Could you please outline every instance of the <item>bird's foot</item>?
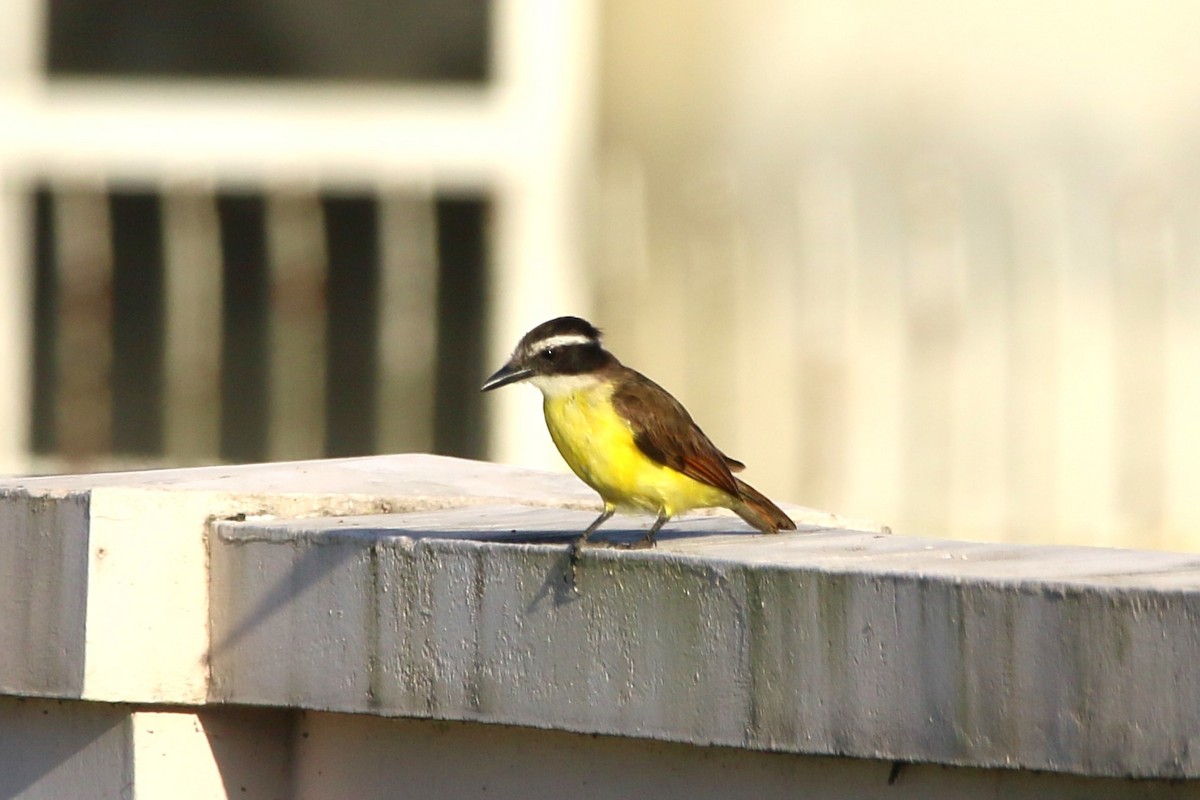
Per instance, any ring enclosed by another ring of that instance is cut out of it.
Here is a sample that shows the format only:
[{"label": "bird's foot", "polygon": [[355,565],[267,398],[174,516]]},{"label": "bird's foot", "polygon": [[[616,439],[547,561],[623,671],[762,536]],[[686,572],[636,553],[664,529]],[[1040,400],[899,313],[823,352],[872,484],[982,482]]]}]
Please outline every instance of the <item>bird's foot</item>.
[{"label": "bird's foot", "polygon": [[578,594],[579,564],[584,543],[583,541],[577,539],[568,547],[569,563],[569,569],[567,578],[570,588],[573,593]]},{"label": "bird's foot", "polygon": [[581,538],[571,543],[568,549],[569,563],[569,582],[572,590],[575,594],[579,594],[579,571],[583,548],[612,547],[610,543],[591,541]]},{"label": "bird's foot", "polygon": [[631,543],[624,543],[620,545],[621,549],[633,550],[648,549],[656,547],[656,541],[653,539],[647,538],[643,538]]}]

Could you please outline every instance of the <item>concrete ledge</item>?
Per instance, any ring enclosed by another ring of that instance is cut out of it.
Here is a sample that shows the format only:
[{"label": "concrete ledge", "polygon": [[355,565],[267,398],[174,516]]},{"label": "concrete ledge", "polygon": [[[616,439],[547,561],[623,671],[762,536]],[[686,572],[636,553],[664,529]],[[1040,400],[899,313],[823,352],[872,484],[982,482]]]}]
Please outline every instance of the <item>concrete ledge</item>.
[{"label": "concrete ledge", "polygon": [[568,476],[423,455],[0,480],[0,694],[82,698],[112,702],[202,704],[207,696],[208,610],[207,537],[212,519],[270,514],[292,516],[389,512],[510,499],[589,507],[594,501],[588,491]]},{"label": "concrete ledge", "polygon": [[[594,494],[571,476],[428,455],[405,455],[303,462],[0,480],[0,694],[136,703],[203,704],[208,696],[208,541],[212,522],[225,518],[290,517],[384,513],[500,502],[582,508],[598,507]],[[800,518],[836,525],[836,517],[798,508]]]},{"label": "concrete ledge", "polygon": [[[567,584],[566,543],[593,518],[596,499],[572,477],[426,456],[0,481],[0,695],[138,704],[114,717],[99,704],[78,702],[80,732],[123,718],[122,751],[153,754],[157,740],[138,732],[170,728],[192,753],[210,752],[214,734],[192,717],[233,704],[292,710],[469,721],[742,749],[980,767],[1027,768],[1093,777],[1200,778],[1200,557],[1179,554],[972,544],[890,536],[810,510],[790,508],[802,525],[798,534],[758,536],[732,515],[699,516],[672,522],[654,552],[595,548],[586,552],[577,593]],[[630,541],[648,521],[617,518],[605,536]],[[169,757],[138,773],[147,786],[174,773]],[[13,726],[34,719],[13,705]]]},{"label": "concrete ledge", "polygon": [[221,524],[213,548],[213,635],[211,700],[366,713],[483,721],[745,748],[987,767],[1019,767],[1090,775],[1182,778],[1200,776],[1200,559],[1185,555],[1074,548],[1034,548],[948,542],[827,529],[780,536],[726,535],[742,523],[717,516],[674,523],[657,551],[587,551],[577,596],[565,584],[566,554],[561,542],[588,523],[590,513],[498,506],[385,516]]}]

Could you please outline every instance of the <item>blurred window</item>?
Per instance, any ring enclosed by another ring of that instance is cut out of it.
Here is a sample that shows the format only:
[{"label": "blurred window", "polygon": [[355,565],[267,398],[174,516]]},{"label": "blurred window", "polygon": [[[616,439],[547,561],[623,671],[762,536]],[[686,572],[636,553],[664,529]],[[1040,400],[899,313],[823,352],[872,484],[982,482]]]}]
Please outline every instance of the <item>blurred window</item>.
[{"label": "blurred window", "polygon": [[253,0],[48,0],[47,71],[54,77],[106,76],[115,77],[226,78],[431,82],[482,82],[488,80],[490,3],[480,0]]},{"label": "blurred window", "polygon": [[[227,191],[192,199],[215,204],[221,292],[220,375],[212,389],[220,406],[219,449],[198,455],[204,461],[262,461],[271,457],[267,435],[270,394],[269,316],[274,313],[296,321],[318,312],[324,331],[323,443],[297,457],[350,456],[400,450],[381,436],[387,415],[401,417],[399,441],[417,443],[422,451],[482,458],[485,448],[479,376],[487,370],[483,349],[488,199],[461,195],[429,198],[431,231],[408,231],[434,237],[428,246],[437,264],[411,266],[435,270],[429,290],[435,321],[427,356],[414,352],[415,363],[384,363],[380,352],[382,331],[380,292],[383,270],[381,199],[370,193],[331,191],[319,195],[321,245],[312,251],[321,264],[318,283],[305,287],[285,278],[270,286],[268,197],[260,192]],[[166,270],[163,195],[130,188],[94,191],[42,186],[34,194],[33,450],[39,455],[66,457],[74,467],[93,467],[110,455],[173,461],[164,443],[164,355]],[[380,405],[380,368],[407,370],[420,377],[427,359],[434,367],[410,395]],[[70,246],[79,232],[64,226],[63,202],[81,205],[108,221],[82,237],[89,247]],[[401,236],[400,247],[415,247]]]}]

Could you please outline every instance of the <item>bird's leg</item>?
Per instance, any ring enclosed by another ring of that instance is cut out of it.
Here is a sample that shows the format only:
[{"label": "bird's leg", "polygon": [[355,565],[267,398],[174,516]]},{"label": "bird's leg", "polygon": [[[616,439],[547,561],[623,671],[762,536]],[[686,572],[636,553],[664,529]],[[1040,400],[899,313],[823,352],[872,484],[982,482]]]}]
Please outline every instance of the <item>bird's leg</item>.
[{"label": "bird's leg", "polygon": [[614,514],[615,506],[606,502],[604,510],[572,544],[569,549],[570,567],[570,584],[573,590],[578,594],[578,566],[582,549],[587,542],[589,536]]},{"label": "bird's leg", "polygon": [[630,549],[640,549],[651,548],[655,546],[655,536],[666,523],[670,519],[670,515],[663,511],[658,516],[653,524],[639,540],[630,545]]},{"label": "bird's leg", "polygon": [[573,565],[577,562],[581,551],[591,534],[605,522],[612,517],[615,511],[615,506],[606,503],[604,510],[572,544],[570,550],[570,556]]}]

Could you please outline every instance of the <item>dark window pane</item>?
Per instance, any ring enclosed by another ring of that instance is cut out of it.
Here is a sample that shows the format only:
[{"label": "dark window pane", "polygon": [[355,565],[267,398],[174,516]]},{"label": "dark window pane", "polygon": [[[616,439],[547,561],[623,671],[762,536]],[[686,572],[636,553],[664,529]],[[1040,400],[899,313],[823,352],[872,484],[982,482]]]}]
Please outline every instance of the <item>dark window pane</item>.
[{"label": "dark window pane", "polygon": [[375,398],[376,394],[378,254],[377,203],[372,197],[330,197],[323,200],[328,253],[327,398],[325,455],[331,457],[369,454],[375,451]]},{"label": "dark window pane", "polygon": [[113,257],[113,289],[112,437],[114,453],[158,455],[162,448],[163,352],[164,315],[161,207],[157,194],[118,192],[110,196]]},{"label": "dark window pane", "polygon": [[242,462],[263,460],[266,452],[268,397],[267,393],[268,275],[265,234],[265,205],[261,195],[225,195],[217,199],[224,267],[223,276],[223,336],[221,382],[222,407],[221,456],[227,461]]},{"label": "dark window pane", "polygon": [[442,454],[474,458],[485,457],[482,397],[479,387],[484,375],[483,351],[486,286],[486,202],[476,199],[440,200],[437,207],[439,260],[438,347],[434,442],[435,451]]},{"label": "dark window pane", "polygon": [[481,82],[487,79],[490,7],[486,0],[338,0],[255,0],[49,0],[47,71],[54,76],[93,75],[188,78],[262,78],[328,80]]},{"label": "dark window pane", "polygon": [[52,194],[46,187],[40,187],[33,196],[34,222],[33,260],[33,353],[32,446],[35,453],[46,454],[53,452],[56,446],[55,435],[55,381],[56,291]]}]

